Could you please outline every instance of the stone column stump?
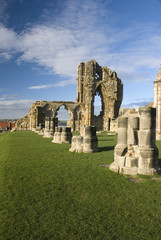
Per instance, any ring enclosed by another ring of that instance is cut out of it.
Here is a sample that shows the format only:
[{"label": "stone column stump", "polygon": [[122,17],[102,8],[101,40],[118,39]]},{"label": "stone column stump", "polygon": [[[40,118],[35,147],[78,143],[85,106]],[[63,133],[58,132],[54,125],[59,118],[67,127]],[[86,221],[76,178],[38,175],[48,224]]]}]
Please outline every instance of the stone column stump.
[{"label": "stone column stump", "polygon": [[44,134],[44,138],[52,138],[54,133],[54,122],[53,124],[54,118],[52,117],[45,117],[45,125]]},{"label": "stone column stump", "polygon": [[121,117],[118,120],[118,139],[117,144],[114,151],[114,162],[110,165],[110,169],[115,172],[120,172],[125,174],[136,175],[136,174],[153,175],[158,169],[158,150],[155,143],[156,116],[156,112],[155,108],[149,107],[140,107],[138,117],[129,118]]},{"label": "stone column stump", "polygon": [[71,143],[72,133],[71,132],[71,128],[69,127],[62,127],[61,139],[61,143]]},{"label": "stone column stump", "polygon": [[84,153],[88,153],[97,152],[98,150],[98,140],[96,134],[96,127],[94,126],[88,126],[90,127],[85,127],[85,135],[83,139],[83,151]]},{"label": "stone column stump", "polygon": [[51,142],[56,143],[61,143],[61,137],[62,131],[62,127],[56,127],[55,130],[55,132],[53,137],[53,141]]},{"label": "stone column stump", "polygon": [[74,136],[72,137],[71,148],[68,150],[71,152],[75,152],[76,150],[76,145],[77,137],[79,136]]}]

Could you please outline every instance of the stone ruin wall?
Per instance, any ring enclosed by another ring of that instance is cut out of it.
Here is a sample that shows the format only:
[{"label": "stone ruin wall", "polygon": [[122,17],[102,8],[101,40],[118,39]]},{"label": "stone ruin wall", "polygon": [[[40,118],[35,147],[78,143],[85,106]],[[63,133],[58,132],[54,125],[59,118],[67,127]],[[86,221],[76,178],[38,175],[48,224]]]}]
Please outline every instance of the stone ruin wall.
[{"label": "stone ruin wall", "polygon": [[[121,81],[117,76],[115,71],[112,72],[109,68],[105,67],[102,68],[94,59],[86,63],[80,63],[78,67],[77,86],[77,97],[75,102],[53,101],[49,102],[45,101],[38,101],[32,104],[29,114],[22,118],[17,121],[16,126],[16,130],[30,130],[35,131],[41,128],[45,128],[45,117],[52,117],[56,118],[57,112],[61,106],[65,106],[65,109],[69,112],[70,119],[67,123],[67,127],[71,127],[72,131],[80,131],[81,127],[85,127],[95,125],[97,130],[106,131],[110,130],[110,125],[118,117],[119,111],[123,96],[123,85]],[[102,110],[99,116],[94,116],[94,99],[96,94],[100,95],[102,102]]]},{"label": "stone ruin wall", "polygon": [[[70,151],[81,152],[88,153],[98,151],[98,145],[96,133],[96,127],[101,129],[105,131],[113,129],[118,132],[117,144],[114,150],[114,162],[110,165],[110,169],[115,172],[133,175],[139,174],[152,175],[159,170],[158,163],[158,150],[155,143],[157,135],[157,139],[161,140],[161,67],[159,70],[156,81],[154,83],[154,102],[144,107],[137,109],[119,109],[122,101],[122,83],[120,79],[118,79],[115,72],[112,73],[107,67],[102,68],[93,60],[87,63],[81,63],[78,68],[78,85],[76,102],[67,102],[55,101],[51,102],[43,101],[38,101],[31,106],[29,114],[18,120],[16,124],[17,129],[22,130],[32,130],[37,132],[45,137],[53,137],[53,143],[72,143]],[[63,104],[67,110],[70,116],[70,121],[67,122],[69,127],[59,128],[58,125],[57,112]],[[102,99],[102,111],[98,117],[94,116],[94,97],[97,92],[99,93]],[[72,138],[71,130],[80,130],[80,136],[75,136]]]},{"label": "stone ruin wall", "polygon": [[157,140],[161,140],[161,66],[160,68],[155,81],[154,82],[154,106],[156,109],[156,138]]},{"label": "stone ruin wall", "polygon": [[[81,126],[91,126],[96,125],[97,130],[101,130],[106,131],[110,130],[110,125],[111,121],[117,118],[119,113],[119,109],[122,101],[123,95],[123,85],[121,81],[117,76],[115,71],[112,72],[108,67],[103,67],[99,66],[95,60],[92,60],[86,63],[80,63],[78,67],[77,88],[77,95],[76,102],[80,103],[81,113]],[[94,116],[94,99],[96,94],[100,95],[102,102],[102,108],[101,112],[99,116]]]},{"label": "stone ruin wall", "polygon": [[68,126],[72,128],[72,131],[74,131],[78,128],[79,116],[79,104],[73,102],[53,101],[49,102],[45,101],[38,101],[34,103],[33,103],[30,109],[30,112],[24,117],[18,120],[16,124],[16,129],[20,130],[22,129],[26,130],[24,129],[35,131],[39,129],[41,125],[41,128],[45,128],[45,118],[47,117],[52,118],[56,118],[57,114],[57,112],[61,106],[65,106],[66,110],[67,110],[70,117],[70,121],[67,122]]},{"label": "stone ruin wall", "polygon": [[[138,109],[119,109],[121,104],[123,92],[123,86],[121,80],[117,77],[116,73],[111,71],[109,68],[105,67],[101,68],[95,60],[92,60],[86,63],[80,63],[78,67],[77,86],[77,95],[76,102],[61,102],[55,101],[51,102],[43,101],[38,101],[35,103],[33,103],[28,114],[21,118],[16,122],[16,129],[21,130],[36,130],[40,124],[43,129],[45,126],[45,116],[51,116],[56,117],[57,111],[63,104],[68,111],[70,116],[70,121],[67,122],[67,126],[71,127],[72,131],[79,131],[82,126],[86,126],[95,125],[98,131],[118,131],[118,115],[126,117],[137,116],[138,112]],[[152,106],[156,108],[156,139],[161,141],[161,66],[160,68],[155,81],[154,82],[154,103],[150,103],[149,106]],[[94,98],[96,93],[100,94],[102,101],[102,110],[99,116],[94,116]]]}]

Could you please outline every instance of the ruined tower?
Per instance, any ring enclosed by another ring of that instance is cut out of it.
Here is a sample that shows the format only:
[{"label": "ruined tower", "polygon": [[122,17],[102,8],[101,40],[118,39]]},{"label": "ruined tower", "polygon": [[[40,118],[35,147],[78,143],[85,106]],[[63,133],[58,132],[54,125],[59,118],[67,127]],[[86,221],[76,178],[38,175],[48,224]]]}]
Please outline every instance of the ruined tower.
[{"label": "ruined tower", "polygon": [[[88,126],[96,125],[97,130],[102,130],[106,131],[110,130],[110,122],[114,119],[118,117],[119,109],[122,101],[123,93],[123,85],[121,81],[117,76],[115,71],[112,72],[108,67],[101,67],[94,59],[86,63],[83,62],[79,64],[78,68],[77,87],[77,97],[76,102],[80,103],[81,111],[81,125]],[[100,95],[102,103],[102,109],[99,116],[94,116],[94,98],[96,94]]]}]

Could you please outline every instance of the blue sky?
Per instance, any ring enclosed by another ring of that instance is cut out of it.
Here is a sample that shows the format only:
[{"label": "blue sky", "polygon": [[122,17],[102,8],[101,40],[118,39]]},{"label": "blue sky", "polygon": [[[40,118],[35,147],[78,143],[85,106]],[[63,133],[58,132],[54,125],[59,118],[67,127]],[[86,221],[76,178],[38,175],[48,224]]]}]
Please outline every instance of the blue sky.
[{"label": "blue sky", "polygon": [[161,63],[161,0],[137,0],[133,1],[127,0],[46,0],[0,0],[0,118],[19,118],[27,113],[32,102],[39,100],[60,101],[58,100],[71,101],[75,101],[76,97],[76,87],[77,67],[80,62],[84,62],[94,59],[102,66],[106,66],[116,71],[118,76],[124,82],[124,96],[122,107],[138,107],[153,101],[153,82],[155,79]]}]

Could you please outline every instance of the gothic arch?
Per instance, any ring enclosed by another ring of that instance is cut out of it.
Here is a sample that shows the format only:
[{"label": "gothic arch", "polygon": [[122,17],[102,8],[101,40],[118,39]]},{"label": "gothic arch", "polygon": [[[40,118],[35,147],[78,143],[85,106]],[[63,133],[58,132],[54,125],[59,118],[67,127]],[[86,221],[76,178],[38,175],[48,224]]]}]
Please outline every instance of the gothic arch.
[{"label": "gothic arch", "polygon": [[64,103],[60,103],[60,105],[56,107],[55,111],[54,112],[54,116],[56,117],[60,108],[63,106],[64,106],[65,110],[67,110],[69,116],[71,119],[71,110],[69,106],[68,108],[68,105]]}]

